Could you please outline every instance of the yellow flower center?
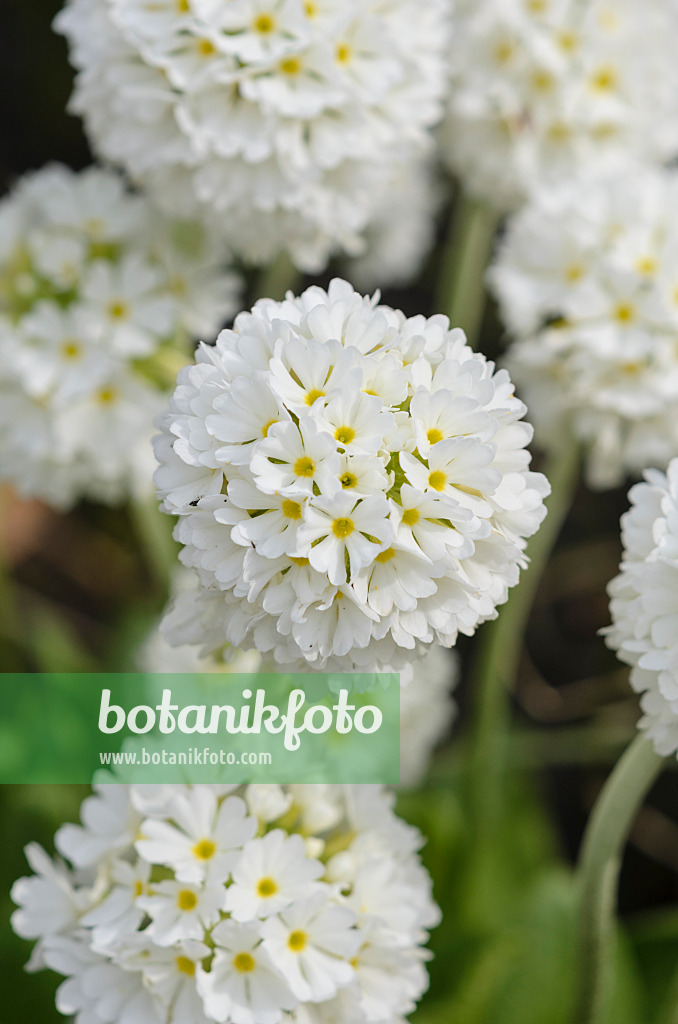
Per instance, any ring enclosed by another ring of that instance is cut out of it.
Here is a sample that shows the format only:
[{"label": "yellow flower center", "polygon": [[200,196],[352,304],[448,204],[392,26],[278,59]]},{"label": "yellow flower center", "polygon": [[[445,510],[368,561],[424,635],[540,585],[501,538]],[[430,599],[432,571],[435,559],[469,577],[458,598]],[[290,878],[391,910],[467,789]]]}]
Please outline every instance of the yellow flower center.
[{"label": "yellow flower center", "polygon": [[547,10],[548,4],[548,0],[526,0],[526,6],[530,13],[537,14],[542,14]]},{"label": "yellow flower center", "polygon": [[332,531],[338,539],[344,539],[351,535],[355,528],[352,520],[348,518],[338,518],[332,522]]},{"label": "yellow flower center", "polygon": [[597,69],[594,73],[591,79],[591,85],[596,90],[605,92],[614,90],[617,86],[618,82],[618,74],[616,69],[610,65],[606,65]]},{"label": "yellow flower center", "polygon": [[630,303],[619,303],[614,311],[614,315],[618,322],[623,323],[629,323],[635,319],[635,311],[634,306]]},{"label": "yellow flower center", "polygon": [[303,567],[308,566],[309,562],[308,558],[302,557],[290,556],[290,561],[299,567]]},{"label": "yellow flower center", "polygon": [[638,259],[636,266],[639,273],[649,276],[653,275],[656,271],[658,266],[657,261],[654,257],[646,256]]},{"label": "yellow flower center", "polygon": [[554,86],[554,78],[552,74],[544,69],[537,69],[532,76],[532,81],[534,89],[539,92],[547,92]]},{"label": "yellow flower center", "polygon": [[217,52],[216,48],[210,40],[205,38],[199,40],[198,46],[198,50],[201,56],[206,57],[212,56]]},{"label": "yellow flower center", "polygon": [[281,71],[288,75],[295,75],[300,72],[302,65],[301,60],[296,57],[289,57],[282,60],[279,65]]},{"label": "yellow flower center", "polygon": [[269,34],[275,29],[275,20],[271,14],[263,13],[257,17],[254,23],[254,29],[261,34]]},{"label": "yellow flower center", "polygon": [[383,564],[388,562],[395,557],[395,553],[394,549],[390,547],[383,551],[379,553],[376,557],[376,562]]},{"label": "yellow flower center", "polygon": [[573,263],[568,266],[565,271],[565,280],[571,283],[575,283],[583,277],[584,273],[584,269],[581,264]]},{"label": "yellow flower center", "polygon": [[441,471],[434,471],[429,475],[428,482],[429,486],[435,490],[439,491],[443,490],[447,479],[445,474]]},{"label": "yellow flower center", "polygon": [[575,32],[564,30],[558,34],[558,42],[561,48],[567,52],[571,52],[577,49],[579,42],[579,38]]},{"label": "yellow flower center", "polygon": [[335,432],[335,438],[340,444],[345,445],[349,444],[354,440],[356,433],[352,427],[348,426],[340,426]]},{"label": "yellow flower center", "polygon": [[287,944],[289,949],[294,952],[300,952],[304,950],[307,944],[308,935],[304,931],[296,930],[289,934]]},{"label": "yellow flower center", "polygon": [[190,11],[190,7],[189,0],[176,0],[176,5],[178,13],[187,13]]},{"label": "yellow flower center", "polygon": [[494,58],[496,63],[500,65],[506,64],[513,58],[515,51],[515,44],[510,40],[501,40],[494,46]]},{"label": "yellow flower center", "polygon": [[279,421],[272,419],[264,424],[262,428],[262,436],[267,437],[269,431],[272,425]]},{"label": "yellow flower center", "polygon": [[316,400],[321,397],[324,397],[325,393],[318,389],[313,389],[307,393],[306,398],[306,404],[309,406],[313,405]]},{"label": "yellow flower center", "polygon": [[134,887],[134,897],[135,899],[142,895],[144,890],[143,883],[139,880],[137,880]]},{"label": "yellow flower center", "polygon": [[233,960],[233,965],[239,973],[251,973],[255,968],[255,961],[251,954],[243,952],[236,955]]},{"label": "yellow flower center", "polygon": [[256,889],[258,895],[262,898],[270,898],[278,892],[278,886],[274,879],[270,877],[264,877],[258,881]]},{"label": "yellow flower center", "polygon": [[309,457],[305,456],[296,460],[294,467],[295,476],[308,477],[313,477],[315,470],[315,463]]},{"label": "yellow flower center", "polygon": [[435,444],[442,440],[444,436],[442,432],[437,428],[430,428],[427,432],[427,439],[431,445]]},{"label": "yellow flower center", "polygon": [[195,967],[195,963],[185,956],[178,956],[175,961],[177,969],[180,973],[184,974],[190,977],[194,977],[196,968]]},{"label": "yellow flower center", "polygon": [[347,489],[352,488],[356,486],[358,482],[358,478],[354,474],[350,472],[346,472],[339,478],[342,488]]},{"label": "yellow flower center", "polygon": [[79,342],[72,340],[67,340],[61,346],[61,353],[64,358],[68,360],[78,360],[82,354],[82,348]]},{"label": "yellow flower center", "polygon": [[405,509],[402,519],[403,524],[407,526],[411,526],[415,525],[419,520],[420,516],[418,510],[415,508]]},{"label": "yellow flower center", "polygon": [[177,896],[177,905],[180,910],[188,912],[194,910],[197,905],[198,901],[196,894],[190,890],[180,890]]},{"label": "yellow flower center", "polygon": [[290,499],[285,499],[282,504],[282,512],[285,517],[292,520],[300,520],[302,517],[302,510],[300,504]]},{"label": "yellow flower center", "polygon": [[193,848],[193,854],[198,860],[207,861],[211,859],[215,855],[217,848],[216,844],[211,839],[201,839]]},{"label": "yellow flower center", "polygon": [[317,12],[317,4],[309,0],[304,4],[306,15],[310,18],[316,17]]},{"label": "yellow flower center", "polygon": [[345,64],[351,60],[353,51],[349,44],[345,43],[339,43],[336,48],[336,58],[338,63]]},{"label": "yellow flower center", "polygon": [[128,314],[129,310],[127,304],[121,301],[116,301],[109,304],[108,311],[110,316],[115,319],[124,319]]},{"label": "yellow flower center", "polygon": [[106,387],[99,390],[97,397],[99,404],[104,405],[114,404],[118,397],[118,393],[116,389],[111,387]]}]

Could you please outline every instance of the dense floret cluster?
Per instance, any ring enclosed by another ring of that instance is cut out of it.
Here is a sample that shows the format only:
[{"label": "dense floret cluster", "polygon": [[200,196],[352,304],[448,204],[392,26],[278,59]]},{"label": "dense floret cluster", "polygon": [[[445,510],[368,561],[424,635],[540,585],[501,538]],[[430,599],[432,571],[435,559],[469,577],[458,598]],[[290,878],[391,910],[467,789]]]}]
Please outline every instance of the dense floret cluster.
[{"label": "dense floret cluster", "polygon": [[652,739],[659,755],[678,754],[678,459],[673,459],[666,475],[657,471],[647,471],[647,481],[633,486],[629,495],[633,507],[622,517],[622,536],[624,551],[620,574],[609,584],[610,606],[613,624],[607,631],[607,644],[616,650],[619,657],[632,666],[631,682],[635,690],[642,694],[640,703],[644,714],[639,723]]},{"label": "dense floret cluster", "polygon": [[641,4],[631,0],[476,0],[455,5],[449,114],[443,134],[444,151],[449,164],[461,175],[467,188],[501,211],[517,207],[538,185],[553,185],[585,171],[618,168],[634,157],[657,162],[672,158],[678,150],[678,132],[674,113],[678,82],[673,44],[678,26],[675,6],[656,0]]},{"label": "dense floret cluster", "polygon": [[179,516],[174,536],[183,544],[182,561],[196,570],[203,585],[198,598],[176,610],[167,635],[171,642],[201,644],[207,654],[227,642],[238,648],[256,648],[282,665],[304,659],[316,667],[389,666],[396,670],[433,641],[451,647],[459,631],[471,634],[479,622],[495,616],[524,563],[525,538],[536,530],[545,513],[546,479],[528,471],[531,428],[521,420],[526,407],[515,397],[509,376],[472,351],[444,316],[410,318],[357,293],[345,282],[335,279],[326,292],[316,287],[280,303],[263,299],[219,336],[215,347],[201,346],[195,364],[183,370],[155,446],[160,466],[155,478],[166,510]]},{"label": "dense floret cluster", "polygon": [[102,786],[82,804],[82,825],[64,825],[57,833],[56,846],[69,863],[51,860],[35,843],[26,850],[35,875],[16,882],[11,895],[19,906],[11,922],[20,936],[37,940],[30,968],[48,967],[66,976],[57,993],[57,1008],[80,1024],[276,1024],[283,1020],[300,1024],[399,1024],[427,987],[424,941],[439,915],[430,895],[430,881],[419,860],[420,834],[394,816],[392,795],[377,786],[275,785],[244,786]]},{"label": "dense floret cluster", "polygon": [[25,177],[0,206],[0,478],[12,482],[21,494],[40,497],[58,508],[67,508],[82,496],[112,502],[136,493],[148,494],[153,462],[150,442],[153,420],[165,401],[164,388],[188,357],[190,337],[215,333],[234,307],[238,279],[223,269],[204,227],[158,219],[144,199],[128,194],[116,174],[93,168],[78,174],[58,165]]},{"label": "dense floret cluster", "polygon": [[678,449],[678,221],[674,214],[678,201],[678,177],[674,172],[636,168],[630,176],[581,179],[537,197],[512,220],[490,275],[505,323],[516,340],[509,353],[508,366],[530,410],[540,444],[550,447],[571,443],[573,436],[586,447],[588,480],[597,489],[618,485],[627,473],[639,473],[648,466],[664,467]]},{"label": "dense floret cluster", "polygon": [[426,130],[441,119],[446,82],[448,0],[324,0],[238,0],[226,4],[218,0],[70,0],[55,24],[70,40],[72,60],[79,72],[71,109],[83,115],[92,143],[102,156],[123,166],[135,181],[143,182],[167,209],[183,208],[187,215],[202,209],[220,224],[232,247],[248,259],[265,263],[279,250],[287,250],[303,270],[320,270],[334,247],[358,251],[362,234],[388,186],[393,167],[431,146]]}]

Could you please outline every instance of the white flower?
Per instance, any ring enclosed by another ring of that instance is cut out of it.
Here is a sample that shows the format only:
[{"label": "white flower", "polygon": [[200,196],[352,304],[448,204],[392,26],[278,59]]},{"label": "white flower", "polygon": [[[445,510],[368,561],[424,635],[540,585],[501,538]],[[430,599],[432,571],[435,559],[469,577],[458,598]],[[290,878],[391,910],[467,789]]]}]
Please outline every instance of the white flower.
[{"label": "white flower", "polygon": [[446,77],[444,58],[448,37],[449,8],[446,0],[431,0],[422,8],[413,0],[345,0],[341,5],[327,0],[247,0],[226,4],[209,0],[165,1],[150,8],[139,0],[69,0],[54,24],[70,41],[72,60],[78,71],[71,109],[83,116],[92,144],[103,157],[119,164],[168,210],[202,211],[219,225],[233,247],[250,260],[267,262],[279,249],[287,249],[302,269],[320,270],[336,246],[354,254],[365,246],[361,236],[372,219],[384,219],[384,196],[402,164],[415,165],[430,147],[426,131],[442,117]]},{"label": "white flower", "polygon": [[[68,508],[83,496],[115,504],[130,496],[147,496],[153,459],[150,443],[153,419],[162,409],[164,387],[186,357],[193,330],[215,333],[233,307],[236,279],[222,269],[213,233],[196,225],[167,222],[153,213],[146,199],[126,193],[119,177],[110,171],[90,169],[78,174],[59,166],[50,166],[21,180],[13,192],[0,203],[0,386],[0,478],[12,483],[21,494],[39,497],[58,508]],[[204,306],[199,316],[194,309],[199,301]]]},{"label": "white flower", "polygon": [[[128,809],[117,817],[131,820],[144,812],[143,832],[157,838],[117,844],[114,860],[104,845],[93,862],[89,825],[77,833],[69,827],[74,853],[80,838],[89,870],[73,872],[30,847],[28,856],[39,877],[19,880],[11,894],[20,905],[12,924],[25,937],[39,939],[31,968],[49,967],[65,977],[57,993],[57,1008],[80,1024],[277,1024],[284,1020],[332,1020],[339,1024],[399,1020],[413,1009],[427,985],[422,945],[439,915],[430,895],[430,881],[416,854],[423,837],[395,817],[390,796],[380,786],[281,785],[251,787],[197,786],[115,787],[118,798],[124,794]],[[187,859],[176,849],[191,809],[201,828],[216,816],[238,848],[233,876],[221,874],[219,879],[182,879]],[[265,807],[257,840],[237,835],[242,818],[229,813],[234,806]],[[255,893],[262,880],[276,883],[278,898]],[[162,827],[167,830],[167,847],[161,844]],[[271,900],[262,915],[262,900]]]},{"label": "white flower", "polygon": [[539,194],[511,223],[490,275],[506,323],[516,340],[509,353],[509,366],[527,401],[543,446],[570,444],[573,436],[585,445],[589,483],[600,489],[618,485],[628,473],[636,474],[650,466],[665,466],[678,447],[678,356],[675,339],[678,328],[678,225],[669,214],[678,200],[678,178],[673,172],[639,168],[631,175],[581,179],[552,192]]},{"label": "white flower", "polygon": [[676,155],[678,140],[673,114],[676,74],[672,43],[676,30],[676,9],[657,0],[640,6],[633,0],[593,0],[583,4],[548,1],[531,3],[520,0],[481,0],[455,5],[448,118],[442,136],[444,156],[468,189],[502,211],[517,207],[538,186],[567,181],[582,172],[623,167],[631,157],[658,163]]},{"label": "white flower", "polygon": [[214,791],[208,787],[197,787],[191,796],[179,792],[171,806],[172,824],[148,818],[141,826],[142,837],[136,841],[137,850],[145,860],[166,865],[173,869],[178,880],[196,884],[203,883],[210,884],[226,881],[237,858],[237,848],[252,837],[256,829],[256,821],[246,815],[246,808],[242,800],[236,797],[229,797],[220,804]]},{"label": "white flower", "polygon": [[543,519],[547,481],[528,471],[530,428],[520,420],[526,409],[514,396],[509,376],[469,349],[461,331],[450,331],[446,317],[410,318],[357,293],[345,282],[334,280],[326,292],[315,286],[280,303],[262,299],[219,337],[215,348],[200,347],[195,366],[183,371],[169,411],[159,419],[157,484],[166,509],[180,517],[174,535],[185,546],[180,559],[197,571],[202,587],[192,601],[170,612],[163,630],[171,643],[201,643],[206,654],[227,644],[242,649],[255,647],[277,664],[291,664],[303,659],[318,669],[344,658],[344,668],[401,667],[435,641],[451,647],[459,630],[469,634],[504,601],[524,562],[525,541]]},{"label": "white flower", "polygon": [[620,573],[608,586],[613,625],[606,630],[608,645],[617,651],[619,657],[632,666],[630,681],[633,687],[641,696],[640,702],[643,715],[638,724],[652,739],[659,755],[678,754],[678,459],[673,459],[665,475],[655,470],[646,472],[646,482],[637,484],[630,490],[631,509],[622,517],[622,538],[624,550]]}]

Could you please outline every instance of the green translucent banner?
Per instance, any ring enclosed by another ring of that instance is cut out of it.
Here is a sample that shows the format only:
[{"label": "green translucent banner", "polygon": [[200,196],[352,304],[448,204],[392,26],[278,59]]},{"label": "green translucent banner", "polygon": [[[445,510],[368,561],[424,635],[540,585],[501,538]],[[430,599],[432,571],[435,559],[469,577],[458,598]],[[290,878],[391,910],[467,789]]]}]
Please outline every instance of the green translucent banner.
[{"label": "green translucent banner", "polygon": [[141,783],[378,783],[399,783],[400,693],[398,674],[244,674],[222,672],[201,674],[88,674],[0,674],[0,784],[118,782]]}]

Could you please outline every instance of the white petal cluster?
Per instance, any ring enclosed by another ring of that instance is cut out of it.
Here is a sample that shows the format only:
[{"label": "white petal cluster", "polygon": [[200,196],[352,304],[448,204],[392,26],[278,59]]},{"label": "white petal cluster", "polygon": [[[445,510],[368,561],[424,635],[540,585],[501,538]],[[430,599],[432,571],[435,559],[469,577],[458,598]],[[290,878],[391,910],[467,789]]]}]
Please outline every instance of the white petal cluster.
[{"label": "white petal cluster", "polygon": [[280,249],[288,251],[303,270],[318,271],[336,246],[354,252],[397,163],[428,147],[427,129],[442,117],[446,78],[444,55],[448,38],[448,0],[311,0],[162,0],[70,0],[54,24],[70,40],[72,60],[78,71],[72,109],[83,116],[92,142],[100,155],[121,165],[169,209],[203,210],[219,221],[232,247],[250,261],[267,261]]},{"label": "white petal cluster", "polygon": [[167,356],[183,364],[191,335],[215,333],[234,307],[237,280],[222,270],[205,229],[190,224],[160,220],[142,198],[126,193],[116,173],[92,168],[79,174],[61,166],[52,166],[24,178],[0,204],[0,479],[11,481],[21,494],[40,497],[57,508],[66,508],[83,496],[111,502],[148,488],[153,465],[151,442],[153,419],[165,402],[156,366]]},{"label": "white petal cluster", "polygon": [[531,411],[540,444],[555,446],[575,436],[588,450],[588,481],[597,489],[618,485],[627,473],[638,473],[648,466],[665,466],[678,449],[678,220],[673,213],[678,203],[678,177],[674,172],[638,168],[628,177],[587,178],[539,195],[513,218],[490,275],[505,323],[516,340],[507,363]]},{"label": "white petal cluster", "polygon": [[202,644],[206,654],[228,643],[241,649],[256,648],[280,664],[305,660],[317,669],[389,666],[396,670],[433,641],[451,647],[460,631],[471,635],[479,622],[495,616],[524,563],[525,538],[536,530],[545,513],[546,479],[528,471],[531,428],[521,420],[526,408],[514,395],[509,375],[473,352],[444,316],[410,318],[357,293],[345,281],[334,280],[327,292],[315,286],[280,303],[263,299],[219,336],[215,347],[201,346],[194,365],[183,369],[168,412],[158,421],[163,430],[155,445],[160,466],[155,477],[166,510],[179,516],[174,536],[184,545],[181,562],[196,569],[203,586],[197,599],[174,610],[165,632],[172,643]]},{"label": "white petal cluster", "polygon": [[646,473],[646,482],[636,484],[630,491],[631,508],[622,518],[622,536],[624,551],[620,574],[609,584],[610,608],[613,625],[606,630],[608,646],[616,650],[619,657],[632,666],[630,680],[633,687],[641,696],[640,704],[644,714],[638,724],[652,739],[659,755],[678,754],[678,459],[673,459],[666,474],[652,469]]},{"label": "white petal cluster", "polygon": [[262,784],[246,786],[102,786],[82,804],[82,825],[65,825],[57,832],[56,846],[69,863],[51,860],[35,843],[26,854],[35,874],[15,883],[11,897],[19,906],[11,921],[17,934],[37,941],[30,967],[48,967],[66,977],[57,992],[57,1009],[79,1024],[265,1024],[400,1024],[427,987],[425,940],[440,916],[430,894],[430,881],[418,858],[421,835],[394,815],[392,795],[378,786],[278,785]]},{"label": "white petal cluster", "polygon": [[585,0],[477,0],[456,5],[453,27],[453,44],[450,50],[452,73],[448,118],[442,135],[444,155],[452,168],[462,176],[466,188],[503,212],[517,206],[539,185],[553,185],[583,171],[620,166],[629,156],[658,162],[673,157],[678,150],[678,131],[674,112],[678,78],[673,46],[678,28],[676,5],[659,0]]},{"label": "white petal cluster", "polygon": [[[416,786],[423,778],[433,749],[446,733],[456,715],[456,705],[451,693],[458,680],[458,660],[455,653],[433,645],[422,658],[413,660],[401,669],[400,717],[400,783],[409,786]],[[139,668],[150,673],[200,673],[222,671],[238,673],[276,672],[276,664],[265,660],[257,650],[242,652],[226,646],[215,656],[201,658],[198,647],[185,645],[172,648],[160,629],[150,632],[139,653]],[[174,576],[175,601],[190,607],[199,591],[199,582],[190,571],[184,570]],[[308,671],[308,662],[290,667],[291,671]],[[166,621],[171,620],[171,612]]]}]

